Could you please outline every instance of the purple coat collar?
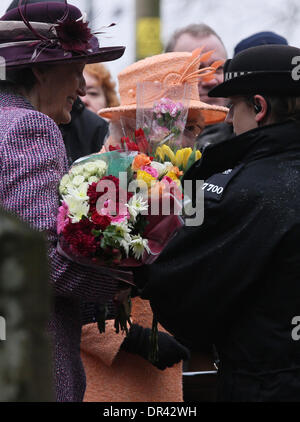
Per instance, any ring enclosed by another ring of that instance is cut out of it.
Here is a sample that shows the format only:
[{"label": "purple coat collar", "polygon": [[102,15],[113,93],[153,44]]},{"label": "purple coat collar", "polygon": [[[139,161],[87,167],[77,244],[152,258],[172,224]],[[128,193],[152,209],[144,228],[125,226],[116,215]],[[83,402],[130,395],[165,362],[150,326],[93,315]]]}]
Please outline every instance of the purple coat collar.
[{"label": "purple coat collar", "polygon": [[0,92],[0,107],[4,107],[21,108],[35,110],[34,106],[24,97],[20,95],[8,93]]}]

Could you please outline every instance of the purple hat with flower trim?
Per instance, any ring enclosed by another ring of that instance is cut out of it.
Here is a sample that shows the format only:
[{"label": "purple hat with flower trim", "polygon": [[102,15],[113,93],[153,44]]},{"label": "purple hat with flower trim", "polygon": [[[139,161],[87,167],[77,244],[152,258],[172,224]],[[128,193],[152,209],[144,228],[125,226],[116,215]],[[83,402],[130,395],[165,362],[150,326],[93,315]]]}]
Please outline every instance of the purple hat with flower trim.
[{"label": "purple hat with flower trim", "polygon": [[77,62],[94,63],[116,60],[123,55],[125,47],[121,46],[99,48],[98,38],[93,35],[84,16],[77,7],[62,2],[45,2],[23,5],[21,0],[18,7],[7,12],[0,20],[0,54],[5,60],[7,69],[11,69],[31,66],[37,63],[49,63],[53,64]]}]

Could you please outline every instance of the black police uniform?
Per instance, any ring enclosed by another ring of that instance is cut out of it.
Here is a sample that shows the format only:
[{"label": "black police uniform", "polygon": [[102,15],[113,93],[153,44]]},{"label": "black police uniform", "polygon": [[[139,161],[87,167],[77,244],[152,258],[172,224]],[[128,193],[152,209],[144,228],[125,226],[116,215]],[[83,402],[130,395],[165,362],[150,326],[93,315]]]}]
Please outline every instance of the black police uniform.
[{"label": "black police uniform", "polygon": [[197,148],[202,152],[208,145],[217,143],[228,139],[234,136],[232,126],[224,122],[214,124],[205,126],[203,130],[197,138],[195,144]]},{"label": "black police uniform", "polygon": [[300,400],[300,341],[293,339],[292,330],[298,328],[291,323],[300,312],[300,123],[287,122],[255,129],[221,143],[209,146],[205,149],[202,160],[195,164],[186,175],[186,179],[196,179],[205,180],[205,208],[204,223],[197,227],[184,227],[153,265],[135,270],[136,283],[142,288],[142,297],[148,299],[161,324],[175,336],[200,349],[214,343],[220,356],[218,398],[222,401],[281,401]]}]

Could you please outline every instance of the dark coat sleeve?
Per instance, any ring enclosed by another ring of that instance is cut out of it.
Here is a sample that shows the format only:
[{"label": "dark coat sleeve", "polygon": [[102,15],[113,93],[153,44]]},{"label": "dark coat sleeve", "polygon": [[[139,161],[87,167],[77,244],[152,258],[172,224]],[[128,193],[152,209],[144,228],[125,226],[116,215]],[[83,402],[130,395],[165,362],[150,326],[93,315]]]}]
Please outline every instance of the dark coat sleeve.
[{"label": "dark coat sleeve", "polygon": [[233,182],[221,201],[206,200],[204,222],[200,227],[184,227],[155,263],[137,270],[135,276],[137,284],[143,286],[142,297],[150,300],[153,311],[157,314],[159,322],[174,335],[198,346],[219,342],[232,323],[237,321],[246,303],[257,294],[264,271],[271,265],[272,255],[286,228],[283,222],[290,218],[282,213],[279,207],[277,216],[272,215],[274,207],[272,196],[264,195],[263,200],[257,197],[255,189],[242,189],[239,183]]}]

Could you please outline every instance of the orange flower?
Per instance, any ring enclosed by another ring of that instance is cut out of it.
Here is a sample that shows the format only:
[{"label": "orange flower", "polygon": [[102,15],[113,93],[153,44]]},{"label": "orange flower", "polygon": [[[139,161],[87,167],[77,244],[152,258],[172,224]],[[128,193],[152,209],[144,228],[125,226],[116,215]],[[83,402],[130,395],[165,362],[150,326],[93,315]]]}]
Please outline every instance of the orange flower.
[{"label": "orange flower", "polygon": [[132,170],[135,171],[139,170],[140,168],[144,166],[151,165],[151,161],[149,157],[145,154],[143,153],[139,153],[134,159],[132,165]]},{"label": "orange flower", "polygon": [[175,166],[173,167],[169,170],[169,171],[173,172],[178,178],[183,175],[183,171],[179,171],[179,168]]}]

